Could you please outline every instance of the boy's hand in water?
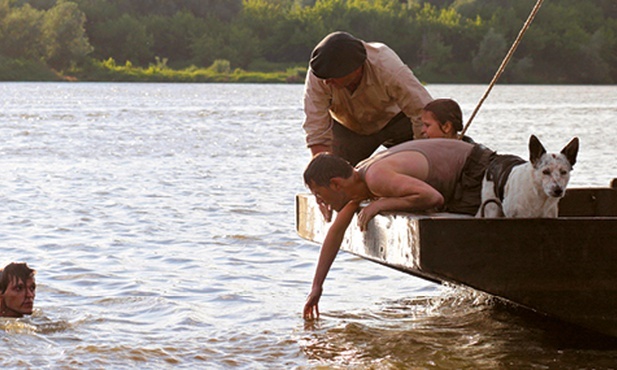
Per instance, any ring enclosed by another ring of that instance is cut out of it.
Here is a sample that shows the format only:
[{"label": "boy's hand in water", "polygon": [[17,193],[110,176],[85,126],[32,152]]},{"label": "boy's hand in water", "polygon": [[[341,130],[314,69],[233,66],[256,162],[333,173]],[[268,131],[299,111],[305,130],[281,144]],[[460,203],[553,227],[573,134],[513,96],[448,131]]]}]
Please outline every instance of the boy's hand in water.
[{"label": "boy's hand in water", "polygon": [[304,307],[303,316],[305,320],[313,320],[319,318],[319,310],[318,305],[322,292],[322,288],[313,288],[307,299]]}]

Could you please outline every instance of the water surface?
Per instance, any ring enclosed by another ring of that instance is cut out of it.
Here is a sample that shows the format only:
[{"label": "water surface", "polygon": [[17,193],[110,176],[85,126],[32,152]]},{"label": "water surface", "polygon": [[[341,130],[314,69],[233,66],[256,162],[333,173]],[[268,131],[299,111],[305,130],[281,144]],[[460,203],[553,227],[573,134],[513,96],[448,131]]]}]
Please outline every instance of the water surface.
[{"label": "water surface", "polygon": [[[302,130],[302,85],[62,83],[0,83],[0,243],[2,265],[14,260],[25,261],[38,270],[35,315],[22,319],[0,319],[0,367],[19,368],[313,368],[321,365],[336,368],[608,368],[617,366],[617,346],[605,339],[498,304],[482,294],[461,288],[442,287],[341,252],[331,271],[321,305],[322,319],[306,324],[300,315],[311,281],[319,247],[296,236],[294,194],[305,191],[300,175],[309,158]],[[574,135],[581,138],[581,152],[570,183],[574,186],[607,186],[617,173],[614,149],[617,86],[496,86],[467,134],[495,150],[526,156],[529,134],[537,134],[550,151],[560,150]],[[452,97],[460,102],[467,118],[486,87],[467,85],[428,85],[434,97]]]}]

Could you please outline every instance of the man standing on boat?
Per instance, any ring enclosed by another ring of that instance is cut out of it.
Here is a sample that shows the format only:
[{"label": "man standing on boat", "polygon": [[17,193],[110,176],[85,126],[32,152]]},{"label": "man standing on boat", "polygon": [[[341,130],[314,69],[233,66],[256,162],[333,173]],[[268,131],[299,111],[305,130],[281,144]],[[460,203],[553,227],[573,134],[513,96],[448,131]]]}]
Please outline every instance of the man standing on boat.
[{"label": "man standing on boat", "polygon": [[353,167],[343,159],[330,153],[320,153],[311,160],[304,173],[304,181],[319,203],[328,204],[338,212],[326,235],[320,253],[311,290],[304,308],[304,319],[312,319],[319,316],[318,306],[324,281],[341,245],[346,230],[362,201],[371,201],[358,212],[358,223],[361,230],[365,230],[368,223],[378,213],[390,211],[445,211],[457,213],[475,214],[481,202],[481,185],[485,170],[495,153],[485,147],[451,139],[411,140],[383,151]]},{"label": "man standing on boat", "polygon": [[313,155],[323,152],[330,152],[345,159],[353,165],[368,157],[381,145],[388,147],[420,137],[422,125],[420,118],[423,107],[432,100],[431,95],[392,49],[381,43],[368,43],[358,39],[346,32],[335,32],[326,36],[313,50],[305,83],[304,108],[306,117],[303,126],[306,133],[306,142]]}]

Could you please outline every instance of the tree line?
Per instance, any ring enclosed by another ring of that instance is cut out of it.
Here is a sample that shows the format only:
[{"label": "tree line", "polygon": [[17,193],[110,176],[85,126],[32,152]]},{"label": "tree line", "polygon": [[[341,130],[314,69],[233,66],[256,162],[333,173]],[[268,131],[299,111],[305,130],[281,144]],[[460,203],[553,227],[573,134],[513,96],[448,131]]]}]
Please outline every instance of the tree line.
[{"label": "tree line", "polygon": [[[306,65],[312,49],[328,32],[345,30],[364,40],[384,42],[394,49],[422,80],[429,82],[484,83],[490,81],[537,0],[0,0],[0,77],[10,69],[29,64],[43,65],[60,73],[91,70],[93,66],[118,65],[178,70],[207,68],[215,64],[228,66],[229,71],[239,70],[269,72]],[[547,0],[543,5],[501,79],[504,83],[587,83],[610,84],[617,82],[617,2],[613,0]]]}]

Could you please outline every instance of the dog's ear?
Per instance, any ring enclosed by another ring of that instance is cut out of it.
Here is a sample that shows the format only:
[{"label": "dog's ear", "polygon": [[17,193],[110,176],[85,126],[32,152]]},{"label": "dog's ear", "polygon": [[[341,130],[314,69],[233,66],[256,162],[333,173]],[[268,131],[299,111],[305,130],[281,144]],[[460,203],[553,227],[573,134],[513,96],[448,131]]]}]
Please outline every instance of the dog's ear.
[{"label": "dog's ear", "polygon": [[546,150],[539,140],[535,135],[531,135],[529,142],[530,162],[534,165],[539,160],[542,155],[546,153]]},{"label": "dog's ear", "polygon": [[562,150],[561,153],[564,154],[571,165],[572,166],[576,163],[576,159],[579,148],[579,141],[578,137],[574,137]]}]

